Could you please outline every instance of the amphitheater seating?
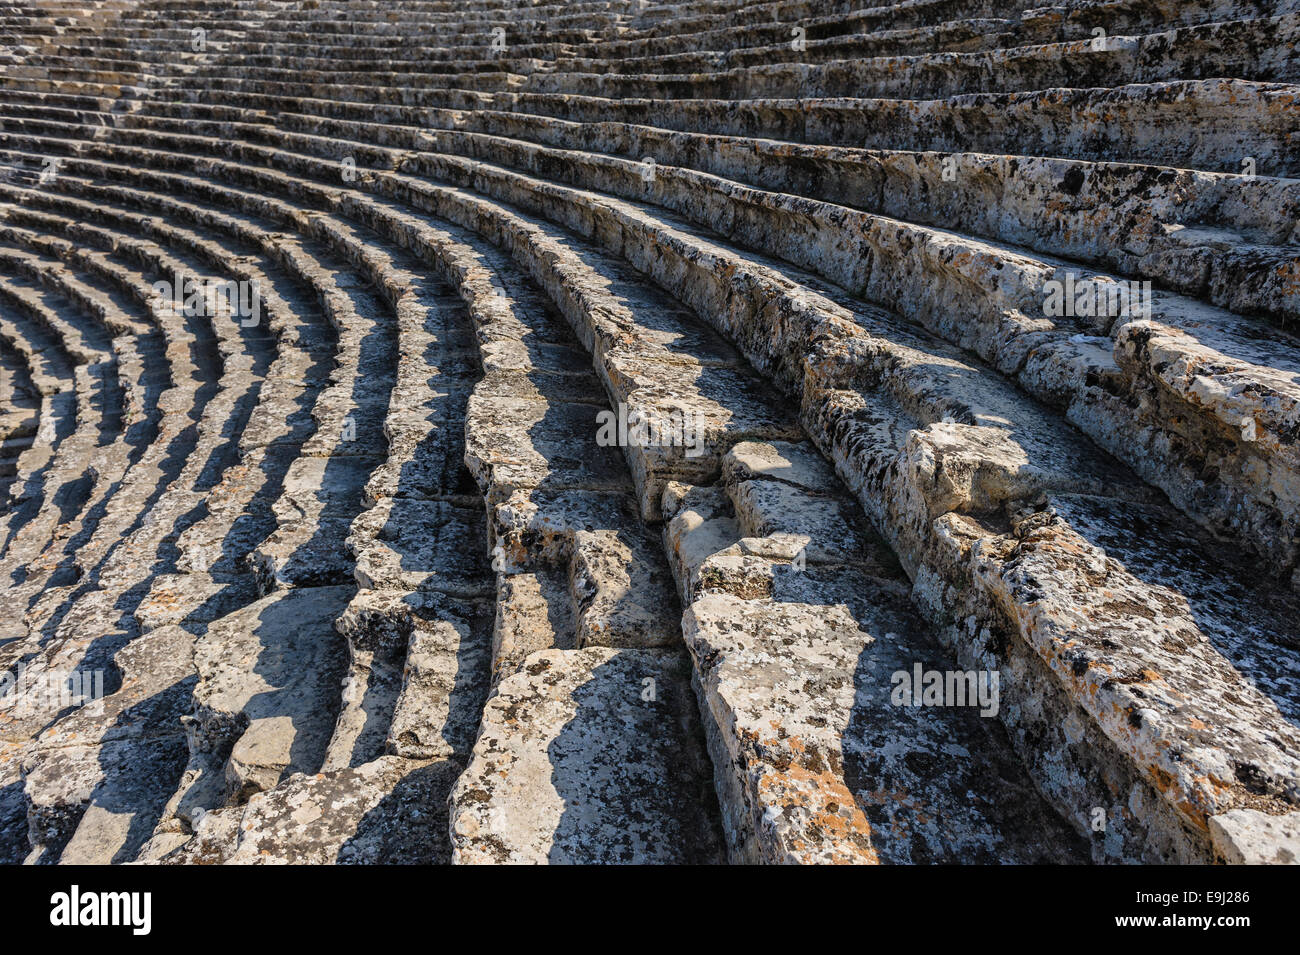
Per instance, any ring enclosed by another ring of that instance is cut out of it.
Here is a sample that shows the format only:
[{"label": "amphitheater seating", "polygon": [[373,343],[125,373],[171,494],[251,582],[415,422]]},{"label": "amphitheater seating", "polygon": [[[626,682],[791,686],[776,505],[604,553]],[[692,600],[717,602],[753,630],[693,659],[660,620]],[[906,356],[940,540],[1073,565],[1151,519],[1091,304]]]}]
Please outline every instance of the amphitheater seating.
[{"label": "amphitheater seating", "polygon": [[[629,0],[10,0],[0,5],[0,584],[0,861],[12,863],[953,863],[1294,862],[1300,859],[1300,345],[1300,0],[879,1]],[[932,672],[997,680],[979,705],[932,705],[895,685]]]}]

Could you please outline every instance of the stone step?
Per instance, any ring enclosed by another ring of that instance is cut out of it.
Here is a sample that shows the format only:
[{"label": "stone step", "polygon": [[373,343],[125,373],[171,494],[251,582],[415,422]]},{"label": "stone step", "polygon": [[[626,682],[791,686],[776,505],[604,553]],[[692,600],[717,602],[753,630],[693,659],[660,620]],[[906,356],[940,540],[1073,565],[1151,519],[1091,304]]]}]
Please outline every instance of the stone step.
[{"label": "stone step", "polygon": [[[1097,403],[1095,397],[1078,390],[1087,374],[1114,379],[1116,362],[1133,389],[1146,388],[1150,371],[1141,355],[1162,356],[1170,350],[1187,356],[1186,361],[1200,364],[1214,354],[1223,369],[1222,381],[1253,379],[1264,392],[1284,396],[1287,390],[1288,345],[1259,347],[1248,328],[1230,315],[1217,313],[1173,297],[1156,299],[1156,321],[1108,322],[1116,337],[1113,357],[1098,351],[1096,359],[1078,347],[1080,336],[1092,342],[1098,329],[1088,326],[1088,321],[1056,323],[1049,340],[1038,344],[1036,356],[1021,365],[1018,379],[1033,392],[1051,403],[1069,405],[1088,433],[1118,453],[1126,454],[1123,444],[1107,440],[1109,410],[1096,422],[1097,410],[1082,410]],[[1195,461],[1170,460],[1154,467],[1138,459],[1146,477],[1172,493],[1177,486],[1194,489],[1180,494],[1177,502],[1213,526],[1241,533],[1252,545],[1266,550],[1275,544],[1258,538],[1257,530],[1277,519],[1266,514],[1283,514],[1293,505],[1246,479],[1226,493],[1260,515],[1245,520],[1230,515],[1241,503],[1224,504],[1206,498],[1194,476],[1203,466]],[[1187,413],[1199,411],[1203,422],[1194,426],[1198,437],[1211,433],[1228,443],[1215,452],[1220,467],[1239,472],[1238,463],[1275,453],[1271,440],[1240,437],[1227,429],[1247,419],[1233,403],[1207,403],[1200,378],[1191,373],[1174,381],[1166,375],[1160,389],[1171,389]],[[1043,297],[1044,269],[1052,268],[1057,277],[1078,275],[1062,263],[1023,261],[1016,263],[1024,276],[1024,294],[989,303],[990,322],[1002,324],[1005,309],[1046,309]],[[1023,360],[1022,350],[1010,342],[1030,326],[1009,326],[982,340],[966,329],[937,327],[938,332],[975,348],[984,358],[1002,366]],[[502,184],[493,194],[515,201],[536,202],[534,195],[556,195],[556,188],[525,180],[503,170],[492,170]],[[464,166],[449,159],[420,158],[421,167],[446,179],[469,181],[469,175],[481,175],[487,170],[482,165]],[[876,285],[882,301],[896,293],[897,277],[867,277],[869,295]],[[1139,420],[1157,435],[1168,420],[1162,408],[1138,412],[1157,421]],[[948,257],[949,235],[933,235],[930,240],[938,253]],[[312,165],[277,152],[275,160],[293,168]],[[971,265],[970,284],[978,288],[986,286]],[[936,327],[923,303],[917,318]],[[1285,424],[1265,425],[1266,434],[1285,432]],[[1264,467],[1284,471],[1290,466],[1280,461]],[[973,251],[979,255],[998,254],[984,246]],[[965,283],[951,294],[971,294]],[[1263,412],[1264,404],[1256,406],[1254,420]],[[917,293],[938,294],[918,285]],[[1062,380],[1062,367],[1075,367]],[[1193,438],[1190,431],[1176,440],[1183,441]],[[844,275],[858,284],[861,276]],[[377,181],[386,182],[388,177],[381,173]],[[1002,252],[1004,260],[1017,253]],[[1104,276],[1087,281],[1108,281]],[[1225,495],[1220,487],[1213,494]],[[642,215],[638,207],[631,215]],[[591,194],[565,193],[584,197]]]},{"label": "stone step", "polygon": [[[0,4],[0,208],[0,577],[18,613],[0,632],[0,663],[53,686],[71,672],[103,676],[103,699],[66,708],[28,686],[0,702],[0,859],[38,863],[167,862],[1277,862],[1297,853],[1296,633],[1295,322],[1290,39],[1298,0],[1084,0],[1061,8],[1020,0],[920,0],[862,8],[843,0],[694,0],[672,5],[415,0],[398,8],[339,0],[169,0],[78,3]],[[267,282],[263,319],[252,326],[158,308],[153,283],[180,273]],[[1151,312],[1054,314],[1047,282],[1115,284],[1153,279]],[[934,675],[969,692],[964,706],[927,706],[925,680]]]},{"label": "stone step", "polygon": [[[565,69],[539,71],[540,62],[526,59],[532,48],[509,48],[494,55],[491,43],[481,43],[469,54],[448,58],[446,72],[426,69],[440,64],[424,59],[385,58],[383,71],[348,69],[356,63],[317,55],[250,55],[200,66],[196,76],[237,80],[253,73],[273,79],[299,75],[314,79],[334,73],[336,81],[380,80],[395,85],[399,77],[416,86],[443,85],[474,89],[522,87],[530,91],[623,98],[629,95],[662,98],[770,98],[859,95],[908,98],[936,98],[974,92],[1004,92],[1061,87],[1085,87],[1229,76],[1250,80],[1293,80],[1294,68],[1283,53],[1273,59],[1257,55],[1260,46],[1283,51],[1296,28],[1293,15],[1265,19],[1247,19],[1176,28],[1165,32],[1050,42],[1057,37],[1002,35],[989,50],[872,56],[870,48],[845,50],[853,59],[828,60],[817,43],[796,50],[787,39],[773,49],[752,50],[761,65],[732,67],[712,61],[665,64],[651,60],[639,75],[621,59],[565,59]],[[477,56],[484,58],[484,66],[503,75],[451,72]],[[69,73],[92,82],[105,82],[104,76],[80,68]]]},{"label": "stone step", "polygon": [[334,727],[347,652],[344,638],[334,630],[334,619],[347,607],[353,587],[294,588],[266,596],[209,624],[194,650],[198,681],[193,692],[195,711],[188,728],[191,751],[224,753],[224,801],[244,803],[250,795],[272,788],[296,772],[315,773],[321,768]]},{"label": "stone step", "polygon": [[449,804],[452,862],[461,864],[705,864],[721,861],[719,839],[709,808],[708,770],[689,682],[689,662],[683,651],[591,647],[577,650],[542,650],[527,657],[521,670],[502,679],[487,704],[473,757],[452,791]]},{"label": "stone step", "polygon": [[206,864],[445,864],[450,858],[447,831],[446,797],[461,767],[457,763],[384,756],[356,767],[311,774],[296,774],[274,789],[254,794],[246,804],[207,812],[197,818],[195,838],[175,847],[156,839],[147,849],[157,853],[148,859],[163,865]]},{"label": "stone step", "polygon": [[132,452],[126,442],[123,394],[117,373],[118,363],[101,332],[89,341],[81,337],[82,329],[65,321],[68,315],[79,315],[79,309],[62,296],[14,278],[0,283],[0,297],[55,335],[60,335],[78,364],[75,373],[76,384],[78,426],[61,452],[57,474],[52,474],[44,495],[34,497],[32,506],[15,513],[7,538],[2,574],[11,587],[27,579],[32,570],[31,563],[54,540],[77,532],[76,517],[93,501],[100,476],[109,482]]},{"label": "stone step", "polygon": [[[665,532],[688,606],[683,628],[692,657],[733,861],[931,863],[972,859],[1001,863],[1080,860],[1084,843],[1046,807],[992,716],[1019,691],[1003,685],[997,671],[956,671],[931,630],[907,603],[908,585],[883,544],[870,533],[829,467],[809,444],[744,443],[729,452],[725,480],[717,488],[670,487],[664,509],[678,508]],[[970,695],[925,708],[918,677],[969,681]]]},{"label": "stone step", "polygon": [[[795,195],[827,201],[823,218],[840,230],[856,227],[855,220],[840,221],[845,203],[895,219],[932,225],[1119,270],[1238,311],[1265,315],[1285,326],[1294,324],[1300,310],[1288,279],[1299,257],[1287,231],[1279,231],[1274,202],[1293,205],[1300,194],[1288,180],[1263,181],[1183,171],[1166,186],[1149,169],[1054,160],[1008,159],[986,155],[894,153],[805,147],[789,158],[789,174],[778,171],[783,151],[765,149],[747,163],[714,151],[707,137],[697,137],[706,154],[683,150],[678,137],[644,138],[625,128],[613,135],[596,126],[524,127],[525,135],[576,149],[523,145],[500,135],[484,136],[452,130],[435,133],[368,123],[330,122],[304,114],[278,115],[277,124],[302,132],[326,133],[349,140],[451,153],[500,162],[531,171],[569,166],[571,183],[617,189],[625,198],[647,198],[708,223],[735,221],[741,229],[747,217],[812,213]],[[252,141],[291,142],[265,125],[244,127],[243,135]],[[1069,196],[1065,183],[1074,190],[1070,209],[1038,201],[1044,191]],[[1077,233],[1079,222],[1100,217],[1112,231]],[[209,124],[185,118],[166,125],[206,134]],[[1131,215],[1138,205],[1171,214],[1165,221]],[[731,207],[726,219],[701,202],[701,193],[712,197],[711,205]],[[827,183],[807,175],[810,161],[826,171]],[[752,182],[773,192],[746,191],[730,179]],[[1252,199],[1262,186],[1272,194],[1264,207]],[[711,175],[692,174],[673,165],[682,161]],[[152,126],[153,116],[139,113],[130,123]],[[590,155],[589,147],[621,156]],[[1217,227],[1208,231],[1200,224],[1209,218]],[[628,162],[627,155],[652,159]],[[1222,209],[1235,218],[1224,222]]]},{"label": "stone step", "polygon": [[[544,622],[536,619],[541,615],[538,610],[547,604],[563,602],[555,591],[564,585],[557,581],[547,594],[539,585],[546,577],[538,574],[523,574],[508,576],[509,585],[503,592],[498,605],[497,672],[509,672],[509,656],[556,639],[560,634],[546,635],[545,629],[557,630],[554,623],[554,615],[542,608],[548,619]],[[496,307],[497,312],[505,311],[502,292],[495,291],[490,285],[483,292],[483,301]],[[487,328],[501,327],[499,334],[507,334],[512,323],[499,321],[491,323]],[[535,657],[524,657],[523,670],[527,671]],[[480,736],[480,744],[476,750],[476,759],[480,758],[484,737]],[[538,326],[534,320],[527,326],[530,332]],[[466,779],[471,778],[475,771],[473,763]],[[654,314],[649,308],[640,314],[649,315]],[[519,834],[512,831],[511,839],[519,838]],[[480,325],[480,335],[485,336],[485,329]],[[512,679],[507,674],[500,679]],[[550,824],[549,817],[542,827]],[[404,217],[409,221],[411,216],[407,213]],[[530,857],[520,854],[521,859]],[[518,745],[512,740],[510,745]]]},{"label": "stone step", "polygon": [[[207,600],[209,600],[210,603],[213,595],[209,594]],[[251,597],[251,594],[250,595]],[[79,833],[79,830],[78,831]]]},{"label": "stone step", "polygon": [[[648,156],[655,160],[653,192],[683,210],[698,208],[697,191],[715,182],[672,167],[677,163],[773,189],[851,204],[892,217],[941,226],[958,225],[984,237],[1045,251],[1155,280],[1194,295],[1206,294],[1214,304],[1267,315],[1284,324],[1293,323],[1296,307],[1284,277],[1294,269],[1295,255],[1276,225],[1288,219],[1270,215],[1276,204],[1295,205],[1291,183],[1183,171],[1167,185],[1150,170],[1062,160],[1015,160],[979,154],[940,155],[753,143],[757,151],[749,162],[739,149],[715,154],[712,136],[661,133],[623,125],[562,123],[542,117],[499,114],[477,126],[492,137],[454,130],[434,134],[436,148],[476,158],[520,157],[514,164],[529,167],[553,157],[575,165],[575,176],[593,163],[607,182],[611,168],[636,175],[637,197],[646,192],[646,162],[630,165],[622,156]],[[431,140],[423,130],[344,121],[322,123],[318,114],[280,113],[277,122],[291,129],[329,132],[349,139],[424,149]],[[130,118],[130,125],[180,132],[215,132],[229,127],[185,117],[167,121],[145,113]],[[464,125],[463,118],[444,110],[403,110],[392,119],[411,124]],[[528,148],[502,136],[616,154],[618,159]],[[1037,202],[1038,192],[1063,188],[1072,183],[1072,209]],[[1163,222],[1133,216],[1130,211],[1138,202],[1155,204],[1170,216]],[[243,135],[280,142],[282,135],[268,128],[243,126]],[[825,169],[827,188],[807,179],[809,162]],[[302,104],[317,111],[348,105],[312,100]],[[1109,228],[1078,231],[1082,218],[1095,225],[1100,216]],[[722,181],[728,204],[740,200],[733,187]],[[1206,232],[1201,223],[1208,220],[1229,233]],[[1252,197],[1263,187],[1272,194],[1261,204]],[[1124,204],[1115,204],[1116,189],[1129,195]],[[1009,208],[1005,196],[1009,189],[1018,195]],[[965,187],[973,179],[982,185],[977,191]],[[733,138],[737,148],[749,142]]]},{"label": "stone step", "polygon": [[[461,109],[492,109],[546,115],[578,122],[613,122],[727,136],[755,136],[811,144],[954,152],[973,152],[1143,163],[1237,173],[1246,157],[1254,158],[1259,175],[1292,176],[1284,105],[1294,93],[1290,85],[1218,78],[1129,85],[1106,89],[1065,89],[1011,93],[978,93],[938,99],[755,99],[740,106],[725,100],[665,99],[615,99],[591,96],[395,88],[355,82],[334,89],[325,84],[243,80],[224,84],[242,93],[297,97],[323,97],[356,102]],[[1221,130],[1245,111],[1257,119],[1253,127],[1225,141]],[[205,88],[177,86],[172,95],[195,98],[210,95]],[[1152,130],[1139,138],[1134,130]]]}]

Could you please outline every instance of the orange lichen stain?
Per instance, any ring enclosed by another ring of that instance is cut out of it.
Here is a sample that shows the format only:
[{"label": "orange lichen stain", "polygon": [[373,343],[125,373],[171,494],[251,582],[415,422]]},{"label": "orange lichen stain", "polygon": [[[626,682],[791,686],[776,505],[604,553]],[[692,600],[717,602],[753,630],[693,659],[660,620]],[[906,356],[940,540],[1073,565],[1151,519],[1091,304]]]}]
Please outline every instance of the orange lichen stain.
[{"label": "orange lichen stain", "polygon": [[[832,862],[843,863],[853,862],[875,864],[880,860],[870,845],[871,825],[842,780],[829,771],[814,772],[793,760],[785,772],[772,771],[763,775],[757,783],[760,804],[781,808],[798,808],[807,816],[806,829],[813,835],[820,834],[832,847]],[[813,851],[804,840],[794,837],[789,848],[805,852]],[[803,740],[792,738],[786,742],[797,753],[808,752]]]},{"label": "orange lichen stain", "polygon": [[1208,817],[1210,813],[1207,808],[1188,798],[1176,802],[1175,805],[1182,815],[1197,828],[1202,831],[1208,831]]},{"label": "orange lichen stain", "polygon": [[1165,771],[1157,767],[1149,767],[1148,771],[1152,777],[1152,785],[1158,792],[1163,793],[1167,792],[1172,786],[1172,780]]},{"label": "orange lichen stain", "polygon": [[1289,295],[1300,294],[1300,268],[1294,263],[1287,263],[1278,267],[1276,274],[1283,279],[1283,293]]},{"label": "orange lichen stain", "polygon": [[166,609],[173,609],[178,606],[178,599],[179,595],[172,591],[162,590],[154,593],[144,602],[144,606]]}]

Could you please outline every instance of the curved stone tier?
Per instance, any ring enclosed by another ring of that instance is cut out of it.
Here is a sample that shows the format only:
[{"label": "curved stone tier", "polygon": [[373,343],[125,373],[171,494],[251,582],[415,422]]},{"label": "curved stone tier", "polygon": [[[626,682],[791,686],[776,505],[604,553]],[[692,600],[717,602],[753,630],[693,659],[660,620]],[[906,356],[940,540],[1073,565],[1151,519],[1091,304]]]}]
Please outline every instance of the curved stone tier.
[{"label": "curved stone tier", "polygon": [[0,863],[1277,863],[1300,861],[1300,65],[1300,0],[1176,0],[817,2],[586,0],[30,0],[0,4],[0,644]]}]

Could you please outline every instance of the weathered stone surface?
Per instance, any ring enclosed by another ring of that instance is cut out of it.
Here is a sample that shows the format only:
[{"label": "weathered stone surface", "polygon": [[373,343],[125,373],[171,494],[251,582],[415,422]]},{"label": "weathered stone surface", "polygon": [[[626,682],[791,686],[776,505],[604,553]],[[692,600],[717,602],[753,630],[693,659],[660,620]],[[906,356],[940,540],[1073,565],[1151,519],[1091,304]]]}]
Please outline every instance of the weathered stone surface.
[{"label": "weathered stone surface", "polygon": [[1209,825],[1211,838],[1221,861],[1230,864],[1296,864],[1300,856],[1300,823],[1294,813],[1279,816],[1269,815],[1250,809],[1234,809],[1227,813],[1210,818]]},{"label": "weathered stone surface", "polygon": [[439,618],[423,615],[416,617],[407,650],[400,691],[388,730],[388,751],[411,759],[466,758],[476,735],[489,680],[490,646],[486,618],[458,619],[448,612]]},{"label": "weathered stone surface", "polygon": [[386,756],[355,768],[311,775],[295,774],[273,790],[254,795],[246,806],[207,813],[196,825],[195,839],[158,860],[163,864],[434,864],[448,861],[446,795],[460,768],[459,763],[418,761]]},{"label": "weathered stone surface", "polygon": [[1061,510],[1071,524],[1044,513],[1021,522],[1013,540],[977,549],[978,575],[1060,680],[1066,682],[1109,736],[1147,770],[1166,799],[1194,823],[1204,826],[1208,817],[1243,805],[1277,813],[1295,804],[1300,773],[1300,739],[1295,730],[1295,673],[1259,647],[1286,642],[1266,607],[1255,607],[1255,632],[1243,643],[1239,634],[1240,621],[1214,621],[1212,602],[1224,581],[1208,578],[1206,599],[1185,583],[1200,567],[1178,573],[1195,556],[1164,552],[1155,561],[1161,572],[1149,583],[1142,579],[1141,555],[1124,555],[1131,570],[1070,526],[1104,539],[1108,522],[1115,519],[1115,503],[1065,501]]},{"label": "weathered stone surface", "polygon": [[502,574],[498,579],[497,612],[493,635],[492,674],[494,683],[519,669],[528,655],[544,649],[575,649],[577,628],[574,622],[574,612],[566,573],[542,570],[535,573]]},{"label": "weathered stone surface", "polygon": [[[82,4],[40,0],[0,17],[0,594],[0,860],[11,862],[760,861],[813,862],[1295,862],[1300,773],[1297,591],[1300,586],[1300,188],[1295,150],[1297,0],[1032,4],[635,4],[244,4],[213,33],[210,7],[166,0]],[[999,678],[996,706],[908,706],[892,698],[892,678],[914,669]],[[106,698],[78,706],[43,691],[77,673],[101,673]],[[1052,296],[1055,285],[1136,289],[1139,307]],[[187,281],[238,284],[234,299],[176,302]]]},{"label": "weathered stone surface", "polygon": [[[545,488],[552,486],[593,490],[618,490],[630,484],[615,447],[599,447],[594,443],[600,428],[598,418],[601,408],[588,404],[562,404],[475,394],[466,413],[477,420],[467,439],[466,463],[481,485],[494,487],[502,496],[517,488]],[[587,454],[574,455],[573,444],[589,449]]]},{"label": "weathered stone surface", "polygon": [[265,597],[211,624],[195,646],[195,660],[201,678],[194,692],[199,737],[226,740],[234,745],[225,769],[231,794],[245,796],[269,788],[293,772],[317,770],[333,731],[346,655],[343,639],[334,630],[334,619],[343,611],[352,592],[348,587],[295,589]]},{"label": "weathered stone surface", "polygon": [[180,625],[190,628],[200,628],[257,597],[253,580],[241,579],[230,581],[217,580],[204,572],[155,576],[149,592],[135,608],[134,615],[143,632],[170,625]]},{"label": "weathered stone surface", "polygon": [[6,767],[4,774],[0,777],[0,864],[13,865],[21,863],[33,848],[28,837],[27,806],[22,784],[21,776],[16,767]]},{"label": "weathered stone surface", "polygon": [[395,498],[380,501],[354,520],[347,544],[355,556],[355,573],[358,584],[372,589],[431,590],[471,597],[486,594],[483,573],[487,552],[481,513],[446,503]]},{"label": "weathered stone surface", "polygon": [[503,678],[484,712],[483,726],[470,763],[453,790],[451,828],[454,861],[461,863],[704,863],[718,861],[718,840],[708,808],[710,795],[697,789],[704,753],[698,741],[686,661],[679,651],[591,649],[570,651],[549,650],[530,655],[519,672]]},{"label": "weathered stone surface", "polygon": [[151,833],[185,766],[187,754],[183,737],[179,735],[146,740],[109,740],[98,746],[71,746],[43,752],[40,761],[26,769],[24,784],[28,797],[29,838],[36,849],[65,864],[100,864],[131,861]]},{"label": "weathered stone surface", "polygon": [[901,706],[891,699],[891,673],[939,667],[937,647],[909,631],[924,630],[888,600],[854,618],[842,608],[708,595],[692,603],[683,621],[687,644],[697,664],[703,709],[719,782],[735,799],[725,801],[730,852],[736,861],[801,863],[981,861],[991,863],[1070,861],[1078,858],[1063,828],[1043,806],[1031,784],[971,710]]}]

